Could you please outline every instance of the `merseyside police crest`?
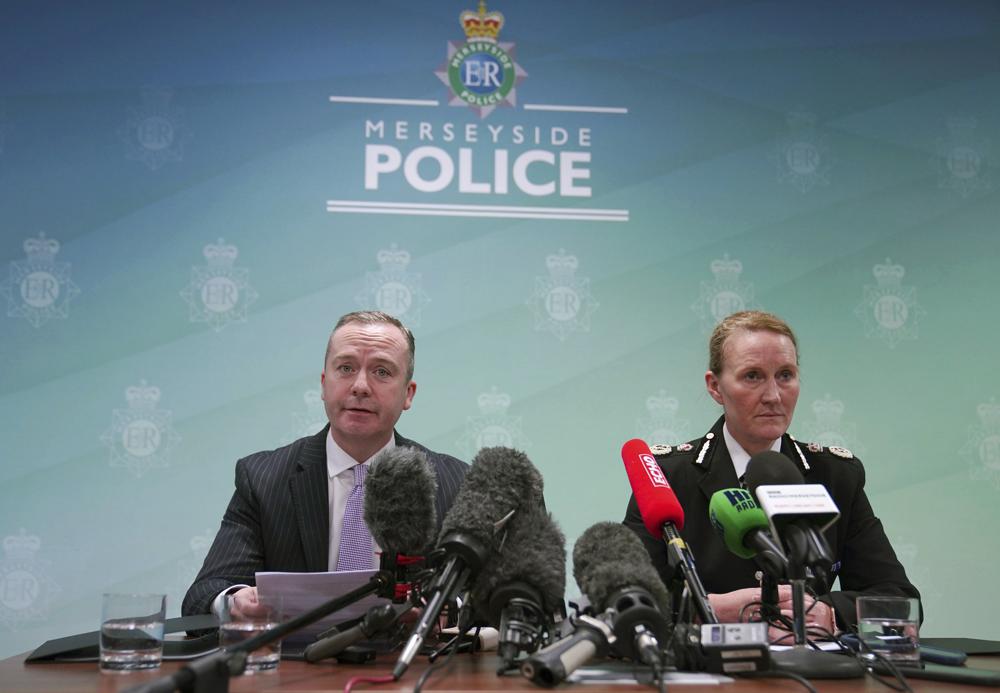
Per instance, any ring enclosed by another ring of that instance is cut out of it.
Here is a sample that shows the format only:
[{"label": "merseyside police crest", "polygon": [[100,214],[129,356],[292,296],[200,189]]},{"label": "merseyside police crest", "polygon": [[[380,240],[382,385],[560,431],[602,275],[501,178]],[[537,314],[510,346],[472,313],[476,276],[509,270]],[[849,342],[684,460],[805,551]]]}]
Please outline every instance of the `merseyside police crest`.
[{"label": "merseyside police crest", "polygon": [[180,294],[189,304],[190,322],[206,322],[217,332],[232,322],[246,322],[248,308],[257,300],[258,295],[248,281],[249,270],[235,266],[238,250],[235,245],[227,244],[220,238],[218,243],[205,245],[202,251],[208,265],[191,267],[191,282]]},{"label": "merseyside police crest", "polygon": [[515,44],[498,42],[498,36],[505,23],[503,15],[496,11],[487,11],[485,0],[480,0],[477,12],[466,10],[460,14],[460,23],[466,36],[466,42],[449,41],[446,63],[434,73],[448,87],[452,96],[448,104],[455,106],[470,106],[483,119],[498,106],[505,105],[516,106],[516,87],[528,75],[514,59]]},{"label": "merseyside police crest", "polygon": [[865,285],[863,301],[856,307],[855,312],[864,325],[866,337],[877,337],[893,349],[902,340],[915,340],[918,335],[918,324],[926,312],[916,303],[916,288],[902,285],[905,269],[902,265],[894,264],[887,258],[885,264],[878,264],[873,267],[873,274],[877,281],[877,285]]},{"label": "merseyside police crest", "polygon": [[497,446],[523,448],[529,445],[522,432],[522,417],[509,417],[506,412],[511,404],[511,396],[498,390],[494,385],[489,392],[479,394],[477,401],[480,412],[477,416],[467,417],[466,430],[457,443],[468,456],[474,456],[481,448]]},{"label": "merseyside police crest", "polygon": [[939,187],[946,189],[952,189],[962,197],[967,198],[977,193],[989,190],[993,186],[989,175],[988,156],[989,142],[977,134],[978,124],[976,119],[971,117],[951,117],[947,123],[948,137],[938,140],[938,157],[936,161],[939,173]]},{"label": "merseyside police crest", "polygon": [[314,435],[324,427],[328,422],[320,390],[311,389],[304,392],[303,399],[306,410],[293,413],[294,424],[288,443],[307,436]]},{"label": "merseyside police crest", "polygon": [[713,260],[710,264],[711,271],[715,278],[715,283],[702,282],[700,296],[697,302],[692,305],[692,309],[701,319],[703,328],[710,330],[720,321],[733,313],[756,308],[753,284],[739,281],[744,267],[739,260],[731,260],[726,253],[723,259]]},{"label": "merseyside police crest", "polygon": [[17,534],[6,536],[3,540],[4,559],[0,565],[0,622],[10,630],[16,630],[26,623],[39,621],[47,617],[51,601],[62,589],[49,577],[46,563],[38,558],[41,541],[38,536],[28,534],[22,527]]},{"label": "merseyside police crest", "polygon": [[648,414],[648,418],[640,418],[637,422],[636,429],[637,437],[655,444],[674,444],[689,440],[690,421],[677,417],[680,402],[676,397],[668,396],[662,388],[657,394],[648,397],[645,404]]},{"label": "merseyside police crest", "polygon": [[420,326],[421,310],[430,300],[421,287],[421,274],[406,272],[411,259],[409,252],[398,248],[394,242],[388,249],[379,250],[376,257],[381,269],[377,272],[366,272],[366,289],[355,297],[359,305],[364,308],[374,306],[379,310],[406,322],[411,328]]},{"label": "merseyside police crest", "polygon": [[152,468],[164,468],[168,466],[171,449],[179,443],[181,437],[172,429],[172,412],[157,408],[162,393],[158,387],[147,385],[143,379],[139,385],[128,387],[125,392],[128,408],[113,410],[111,427],[101,436],[101,441],[110,448],[110,466],[126,468],[138,478]]},{"label": "merseyside police crest", "polygon": [[64,319],[68,317],[69,302],[81,292],[70,278],[70,264],[54,261],[61,245],[54,239],[46,238],[43,232],[36,238],[27,238],[23,244],[26,260],[10,262],[8,279],[0,286],[0,290],[7,299],[7,317],[22,317],[37,328],[50,319]]},{"label": "merseyside police crest", "polygon": [[864,457],[864,450],[857,440],[856,427],[855,423],[843,421],[845,406],[841,400],[835,400],[827,393],[824,398],[813,401],[811,408],[815,418],[811,421],[803,421],[801,431],[802,439],[813,442],[822,447],[849,449],[858,457]]},{"label": "merseyside police crest", "polygon": [[546,265],[549,272],[548,277],[535,277],[535,290],[527,303],[535,313],[535,331],[550,331],[563,342],[573,332],[589,332],[591,327],[590,316],[600,306],[590,293],[589,278],[576,276],[576,272],[579,266],[579,262],[576,256],[566,254],[565,250],[560,249],[558,254],[553,254],[546,257]]},{"label": "merseyside police crest", "polygon": [[797,110],[788,114],[786,120],[789,129],[787,134],[779,143],[774,151],[773,158],[777,165],[779,183],[787,183],[801,192],[805,193],[818,186],[829,184],[829,172],[834,164],[825,137],[816,129],[816,115],[805,111]]},{"label": "merseyside police crest", "polygon": [[127,148],[127,157],[132,160],[140,161],[151,170],[155,170],[168,163],[180,162],[183,157],[184,146],[190,138],[190,134],[183,122],[183,111],[171,104],[173,93],[166,89],[144,89],[141,95],[142,106],[130,108],[128,120],[120,134]]},{"label": "merseyside police crest", "polygon": [[1000,407],[992,397],[990,402],[981,404],[976,408],[980,424],[969,427],[969,436],[960,453],[970,462],[972,480],[989,481],[1000,491]]}]

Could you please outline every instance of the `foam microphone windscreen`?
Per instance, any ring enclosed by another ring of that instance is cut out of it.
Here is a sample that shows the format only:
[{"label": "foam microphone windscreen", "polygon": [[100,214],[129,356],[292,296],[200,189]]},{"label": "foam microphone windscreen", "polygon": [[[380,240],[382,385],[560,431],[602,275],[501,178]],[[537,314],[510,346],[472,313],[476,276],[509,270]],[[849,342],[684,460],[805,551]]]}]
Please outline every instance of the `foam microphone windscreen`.
[{"label": "foam microphone windscreen", "polygon": [[433,544],[437,527],[437,514],[435,501],[437,486],[436,476],[423,451],[403,446],[386,451],[373,461],[365,478],[364,499],[364,519],[375,541],[387,555],[421,555]]},{"label": "foam microphone windscreen", "polygon": [[508,527],[508,535],[499,553],[494,558],[489,569],[482,572],[471,594],[475,612],[495,627],[499,624],[500,611],[506,604],[503,598],[504,593],[515,593],[509,588],[517,583],[525,584],[539,596],[541,610],[548,615],[561,610],[565,593],[566,573],[566,556],[565,537],[551,515],[540,506],[528,506],[518,510]]},{"label": "foam microphone windscreen", "polygon": [[576,542],[573,552],[573,574],[582,592],[596,609],[603,610],[609,606],[609,598],[624,588],[641,587],[650,593],[663,613],[669,613],[670,597],[645,548],[632,530],[618,523],[602,522],[589,527]]},{"label": "foam microphone windscreen", "polygon": [[625,443],[622,449],[622,457],[633,493],[637,503],[644,525],[651,535],[658,539],[662,537],[664,523],[671,523],[679,530],[683,529],[684,521],[684,512],[675,494],[647,444],[640,439],[634,439]]},{"label": "foam microphone windscreen", "polygon": [[471,535],[484,546],[491,546],[496,532],[496,524],[512,512],[522,507],[543,506],[543,484],[541,475],[523,453],[506,447],[483,448],[476,455],[450,510],[444,519],[441,532],[442,539],[452,533],[459,532]]}]

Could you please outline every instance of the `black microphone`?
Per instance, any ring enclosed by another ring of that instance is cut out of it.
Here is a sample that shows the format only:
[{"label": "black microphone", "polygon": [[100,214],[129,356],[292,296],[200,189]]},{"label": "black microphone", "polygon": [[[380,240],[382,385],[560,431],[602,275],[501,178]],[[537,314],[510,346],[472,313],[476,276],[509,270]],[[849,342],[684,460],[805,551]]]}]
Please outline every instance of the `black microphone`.
[{"label": "black microphone", "polygon": [[[757,499],[769,519],[773,523],[790,559],[789,569],[794,572],[807,566],[821,585],[828,587],[822,593],[828,591],[829,575],[833,562],[832,552],[822,532],[835,521],[838,515],[836,507],[825,488],[820,485],[805,485],[803,476],[794,463],[781,453],[770,450],[753,455],[748,463],[744,478],[747,487]],[[814,513],[810,510],[804,513],[776,511],[770,502],[771,492],[761,492],[760,486],[771,487],[786,487],[785,491],[795,492],[799,490],[791,487],[800,487],[803,492],[810,488],[815,489],[822,501],[829,501],[821,505],[823,512]],[[788,577],[805,577],[792,574]]]},{"label": "black microphone", "polygon": [[614,639],[613,632],[608,624],[606,615],[595,616],[581,615],[574,619],[575,629],[571,634],[551,644],[531,655],[522,662],[520,670],[522,675],[538,685],[553,687],[565,680],[572,672],[596,656],[603,657],[607,655],[610,641]]},{"label": "black microphone", "polygon": [[417,653],[445,605],[476,576],[493,554],[504,533],[505,526],[520,508],[543,505],[542,477],[524,454],[509,448],[495,447],[483,449],[476,455],[450,510],[444,519],[438,547],[444,554],[443,564],[429,590],[430,597],[393,670],[393,678],[399,680]]},{"label": "black microphone", "polygon": [[395,622],[403,612],[407,611],[413,606],[407,605],[398,611],[391,603],[382,603],[369,608],[362,620],[355,625],[351,627],[321,639],[307,646],[304,652],[304,657],[308,662],[313,663],[329,657],[336,656],[352,645],[363,640],[370,640],[378,633],[385,630]]},{"label": "black microphone", "polygon": [[662,664],[660,651],[669,639],[671,630],[668,618],[670,595],[652,564],[648,553],[633,531],[619,523],[603,522],[589,527],[577,541],[573,553],[575,579],[594,610],[607,614],[615,637],[613,648],[619,654],[654,667],[658,671]]},{"label": "black microphone", "polygon": [[498,673],[506,671],[520,652],[534,653],[547,639],[553,628],[555,614],[563,614],[564,608],[566,547],[564,536],[550,514],[541,507],[524,507],[509,523],[507,536],[499,554],[492,560],[489,571],[483,571],[471,593],[472,606],[479,619],[499,630],[498,654],[501,661]]}]

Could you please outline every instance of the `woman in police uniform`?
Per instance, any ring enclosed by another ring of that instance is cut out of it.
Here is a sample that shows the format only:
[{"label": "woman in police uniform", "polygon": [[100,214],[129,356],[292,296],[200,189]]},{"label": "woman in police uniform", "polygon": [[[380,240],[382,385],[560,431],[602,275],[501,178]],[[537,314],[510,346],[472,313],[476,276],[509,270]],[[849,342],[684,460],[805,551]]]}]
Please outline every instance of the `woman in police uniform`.
[{"label": "woman in police uniform", "polygon": [[[684,509],[685,525],[681,533],[693,552],[700,577],[721,622],[737,622],[745,606],[761,600],[756,564],[730,553],[709,522],[709,500],[717,490],[739,486],[751,456],[767,450],[779,451],[801,470],[806,483],[824,484],[841,512],[839,520],[825,533],[835,559],[831,579],[838,576],[840,590],[819,596],[818,603],[807,597],[808,623],[826,630],[845,629],[856,623],[854,599],[862,593],[920,597],[918,591],[908,580],[864,492],[865,473],[861,462],[845,449],[797,442],[787,433],[799,394],[798,343],[790,327],[777,316],[759,311],[743,311],[727,317],[715,329],[709,341],[709,368],[705,375],[706,390],[723,409],[723,415],[703,437],[680,445],[656,445],[651,448]],[[665,545],[646,532],[633,496],[629,503],[624,523],[639,534],[665,582],[669,581]],[[779,606],[790,616],[790,590],[782,585]]]}]

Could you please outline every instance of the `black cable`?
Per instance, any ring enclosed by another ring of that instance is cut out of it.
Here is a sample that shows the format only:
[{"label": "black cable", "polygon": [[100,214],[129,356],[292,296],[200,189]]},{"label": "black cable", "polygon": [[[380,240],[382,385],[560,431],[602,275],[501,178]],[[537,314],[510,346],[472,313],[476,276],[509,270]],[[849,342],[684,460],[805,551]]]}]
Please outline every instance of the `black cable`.
[{"label": "black cable", "polygon": [[[471,614],[471,601],[466,599],[463,603],[458,615],[458,635],[453,646],[450,649],[445,659],[434,663],[424,670],[418,679],[413,689],[414,693],[420,693],[422,688],[433,673],[450,668],[455,654],[458,650],[463,637],[472,627],[471,623],[464,622],[466,616]],[[474,642],[478,640],[478,635],[480,628],[476,626],[476,634]]]}]

